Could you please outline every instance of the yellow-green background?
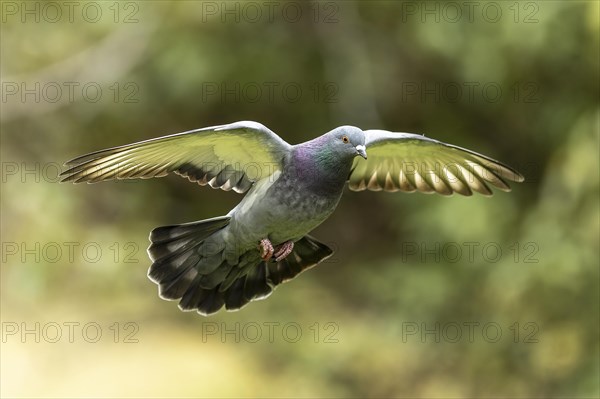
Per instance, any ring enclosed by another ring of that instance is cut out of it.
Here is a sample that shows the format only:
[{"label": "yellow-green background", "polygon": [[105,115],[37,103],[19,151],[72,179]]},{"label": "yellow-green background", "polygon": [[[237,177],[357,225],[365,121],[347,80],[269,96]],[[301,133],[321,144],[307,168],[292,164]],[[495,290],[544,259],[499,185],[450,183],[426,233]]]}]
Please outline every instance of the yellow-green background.
[{"label": "yellow-green background", "polygon": [[[473,18],[458,17],[441,2],[404,2],[276,3],[272,21],[263,2],[121,2],[115,23],[114,2],[96,2],[104,15],[94,24],[82,18],[83,3],[76,3],[73,23],[66,14],[55,23],[3,12],[0,43],[3,93],[13,84],[58,83],[66,91],[65,81],[78,83],[73,101],[53,102],[13,94],[2,98],[2,227],[1,316],[3,328],[62,325],[63,337],[55,344],[31,335],[5,335],[1,344],[1,393],[3,397],[595,397],[599,396],[599,227],[598,126],[599,10],[597,1],[494,2],[503,13],[495,23],[481,13],[487,2],[475,2]],[[237,194],[201,188],[175,176],[155,180],[74,186],[56,183],[56,166],[75,156],[98,149],[194,128],[237,121],[254,119],[268,126],[292,144],[307,140],[343,124],[419,133],[488,154],[520,169],[527,181],[491,198],[440,197],[418,194],[346,193],[333,217],[313,234],[337,249],[335,258],[281,287],[267,300],[251,304],[238,313],[219,313],[207,319],[158,299],[155,286],[146,278],[148,231],[159,225],[191,221],[226,214],[240,198]],[[294,85],[303,89],[299,101],[291,102],[276,89],[272,101],[265,92],[254,102],[254,92],[241,93],[241,98],[206,94],[207,85],[237,85],[241,88]],[[249,328],[259,323],[263,334],[259,342],[203,334],[203,328]],[[279,328],[269,343],[265,323],[296,323],[303,330],[299,342],[288,342]],[[473,99],[465,92],[455,101],[448,101],[440,90],[477,83]],[[80,327],[97,322],[104,334],[97,343],[85,342]],[[100,102],[83,99],[81,87],[93,81],[104,89]],[[498,102],[485,101],[480,87],[492,83],[503,89]],[[441,337],[402,334],[409,326],[437,328]],[[103,249],[98,262],[86,261],[80,251],[85,244]],[[487,322],[502,327],[502,335],[496,343],[480,330]],[[503,252],[496,263],[482,256],[482,246],[499,246]],[[136,343],[123,343],[127,321],[137,328]],[[415,84],[441,93],[409,95],[405,89]],[[79,323],[72,343],[67,340],[65,323]],[[464,250],[457,262],[449,251],[453,242]],[[462,325],[462,336],[455,344],[450,326]],[[535,330],[534,342],[525,342],[526,325]],[[471,340],[465,323],[480,323]],[[465,243],[479,243],[471,261]],[[402,251],[416,244],[423,251],[414,256]],[[71,260],[65,244],[79,243]],[[222,14],[223,8],[241,11],[240,16]],[[116,322],[121,332],[115,344],[112,327]],[[298,22],[291,21],[298,6],[303,13]],[[35,7],[36,2],[16,2],[17,7]],[[334,342],[325,342],[325,334],[335,330]],[[134,87],[134,103],[123,101]],[[520,334],[515,342],[513,324],[518,323]],[[209,15],[207,5],[217,7],[217,15]],[[114,100],[114,83],[123,91]],[[257,6],[263,15],[253,23]],[[424,6],[435,11],[421,17]],[[61,256],[50,251],[60,245]],[[314,343],[315,322],[320,333]],[[123,21],[133,11],[132,23]]]}]

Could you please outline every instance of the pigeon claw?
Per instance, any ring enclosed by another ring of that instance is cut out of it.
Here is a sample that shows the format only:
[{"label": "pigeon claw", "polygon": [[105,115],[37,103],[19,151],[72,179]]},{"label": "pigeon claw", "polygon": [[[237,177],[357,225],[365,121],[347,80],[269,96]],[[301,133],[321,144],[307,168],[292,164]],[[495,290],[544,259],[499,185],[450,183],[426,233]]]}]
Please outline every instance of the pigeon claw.
[{"label": "pigeon claw", "polygon": [[283,243],[274,254],[276,262],[278,262],[286,258],[292,251],[294,247],[294,245],[293,241],[288,241],[284,243]]},{"label": "pigeon claw", "polygon": [[259,242],[260,255],[263,261],[269,261],[273,255],[274,252],[274,248],[272,244],[268,238],[264,238]]}]

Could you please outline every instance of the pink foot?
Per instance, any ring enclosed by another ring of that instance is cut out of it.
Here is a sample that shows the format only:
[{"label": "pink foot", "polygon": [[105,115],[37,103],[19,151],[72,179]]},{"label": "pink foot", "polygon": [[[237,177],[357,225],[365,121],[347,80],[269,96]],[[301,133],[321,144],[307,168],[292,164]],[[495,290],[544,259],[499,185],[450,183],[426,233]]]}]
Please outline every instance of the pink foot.
[{"label": "pink foot", "polygon": [[274,259],[278,262],[286,258],[292,251],[294,247],[294,243],[291,241],[287,241],[281,245],[275,253],[274,255],[276,259]]},{"label": "pink foot", "polygon": [[273,245],[272,244],[268,238],[264,238],[259,242],[260,255],[263,261],[269,261],[273,255],[274,251]]}]

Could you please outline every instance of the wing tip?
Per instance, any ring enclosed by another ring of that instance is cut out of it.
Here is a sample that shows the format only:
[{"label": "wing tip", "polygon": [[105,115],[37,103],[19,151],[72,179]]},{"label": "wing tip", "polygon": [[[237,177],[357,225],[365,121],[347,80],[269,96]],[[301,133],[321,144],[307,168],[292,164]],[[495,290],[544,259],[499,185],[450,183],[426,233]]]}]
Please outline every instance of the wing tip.
[{"label": "wing tip", "polygon": [[513,170],[513,173],[515,174],[515,178],[516,179],[512,180],[518,183],[521,183],[525,181],[525,177],[520,173],[515,170]]}]

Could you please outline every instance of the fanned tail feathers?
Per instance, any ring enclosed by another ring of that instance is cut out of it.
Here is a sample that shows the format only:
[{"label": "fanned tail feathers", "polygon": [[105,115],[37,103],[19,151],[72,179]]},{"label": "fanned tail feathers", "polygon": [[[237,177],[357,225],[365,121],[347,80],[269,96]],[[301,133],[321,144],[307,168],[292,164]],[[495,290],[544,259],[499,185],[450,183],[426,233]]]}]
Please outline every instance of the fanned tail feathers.
[{"label": "fanned tail feathers", "polygon": [[148,272],[149,278],[158,285],[161,298],[169,300],[180,300],[179,305],[180,309],[186,311],[194,310],[203,315],[208,315],[216,312],[224,306],[228,310],[237,310],[253,300],[263,299],[270,295],[276,286],[292,279],[303,271],[316,265],[333,254],[333,250],[308,235],[295,243],[293,252],[283,260],[264,262],[260,257],[258,249],[249,250],[239,257],[236,264],[230,264],[224,255],[225,245],[217,240],[211,239],[211,236],[229,224],[230,217],[219,217],[197,222],[156,228],[151,232],[150,239],[152,243],[147,250],[153,263]]}]

